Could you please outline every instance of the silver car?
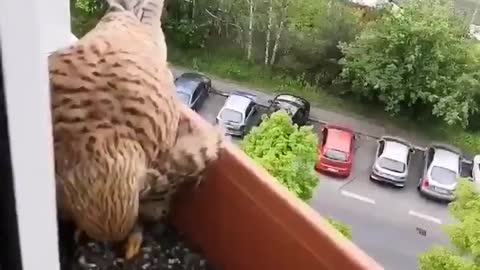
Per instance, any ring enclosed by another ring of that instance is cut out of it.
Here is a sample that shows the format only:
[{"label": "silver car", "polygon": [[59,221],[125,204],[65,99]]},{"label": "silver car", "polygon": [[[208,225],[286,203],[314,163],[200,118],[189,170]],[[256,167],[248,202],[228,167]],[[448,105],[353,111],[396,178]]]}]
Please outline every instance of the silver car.
[{"label": "silver car", "polygon": [[410,143],[400,138],[388,136],[383,136],[378,141],[376,156],[376,159],[372,167],[370,178],[372,180],[392,184],[398,187],[404,187],[408,177],[409,167],[411,156],[413,149]]},{"label": "silver car", "polygon": [[223,125],[227,134],[234,136],[243,136],[248,133],[253,124],[254,115],[257,114],[256,101],[256,95],[244,92],[236,91],[229,95],[225,102],[224,106],[220,110],[216,118],[216,123]]},{"label": "silver car", "polygon": [[453,201],[455,198],[454,192],[460,177],[461,159],[461,151],[455,147],[443,144],[433,144],[426,148],[424,156],[425,163],[423,176],[419,180],[417,187],[420,193],[437,199],[448,201]]}]

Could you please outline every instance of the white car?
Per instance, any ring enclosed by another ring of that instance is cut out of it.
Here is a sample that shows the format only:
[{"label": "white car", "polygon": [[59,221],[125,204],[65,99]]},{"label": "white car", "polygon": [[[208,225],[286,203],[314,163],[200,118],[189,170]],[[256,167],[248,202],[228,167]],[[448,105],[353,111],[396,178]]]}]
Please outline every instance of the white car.
[{"label": "white car", "polygon": [[404,187],[408,177],[409,167],[411,156],[413,149],[410,143],[398,137],[384,136],[378,140],[376,159],[372,167],[372,171],[370,175],[370,179],[375,181],[386,182],[398,187]]},{"label": "white car", "polygon": [[226,99],[225,103],[218,113],[216,119],[216,123],[224,127],[226,134],[234,136],[242,137],[249,132],[249,131],[255,124],[254,119],[257,113],[256,99],[256,95],[245,92],[235,91]]}]

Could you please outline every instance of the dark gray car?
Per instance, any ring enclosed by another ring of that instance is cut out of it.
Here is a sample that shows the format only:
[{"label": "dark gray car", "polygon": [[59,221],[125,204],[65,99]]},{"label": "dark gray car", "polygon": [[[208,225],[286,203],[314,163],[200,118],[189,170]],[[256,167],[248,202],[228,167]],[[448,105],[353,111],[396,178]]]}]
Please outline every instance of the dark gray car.
[{"label": "dark gray car", "polygon": [[212,88],[211,79],[201,74],[195,73],[184,73],[175,79],[176,93],[178,98],[185,104],[195,111],[198,111],[204,103],[208,97]]}]

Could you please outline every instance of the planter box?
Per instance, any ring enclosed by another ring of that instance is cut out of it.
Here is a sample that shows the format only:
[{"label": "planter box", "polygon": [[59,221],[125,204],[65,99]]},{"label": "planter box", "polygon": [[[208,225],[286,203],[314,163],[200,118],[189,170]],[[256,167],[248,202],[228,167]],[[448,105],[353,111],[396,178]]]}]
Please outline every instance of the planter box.
[{"label": "planter box", "polygon": [[[174,206],[173,215],[174,224],[188,239],[192,247],[197,247],[214,264],[224,270],[251,270],[262,269],[289,270],[293,269],[312,270],[330,269],[367,270],[384,269],[361,250],[335,230],[331,225],[316,212],[278,183],[268,172],[256,165],[241,150],[229,143],[221,154],[221,158],[208,172],[207,177],[197,190],[187,187],[179,193]],[[198,125],[209,125],[199,116],[185,107],[185,112]]]}]

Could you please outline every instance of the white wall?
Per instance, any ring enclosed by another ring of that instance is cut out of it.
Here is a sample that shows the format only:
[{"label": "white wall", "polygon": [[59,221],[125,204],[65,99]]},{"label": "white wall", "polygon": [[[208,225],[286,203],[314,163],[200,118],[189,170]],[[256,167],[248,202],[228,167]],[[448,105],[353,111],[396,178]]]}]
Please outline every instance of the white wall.
[{"label": "white wall", "polygon": [[69,0],[0,0],[0,39],[4,69],[5,87],[14,180],[23,268],[25,270],[59,270],[53,162],[49,90],[46,53],[69,43],[70,39]]}]

